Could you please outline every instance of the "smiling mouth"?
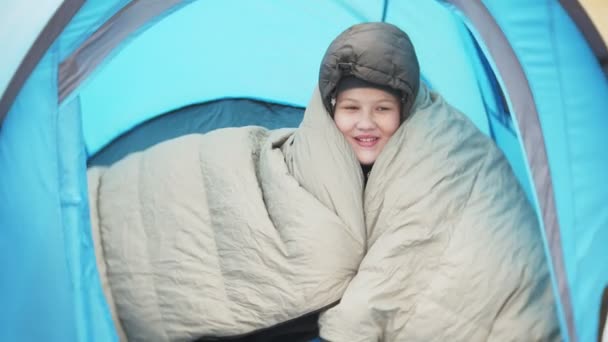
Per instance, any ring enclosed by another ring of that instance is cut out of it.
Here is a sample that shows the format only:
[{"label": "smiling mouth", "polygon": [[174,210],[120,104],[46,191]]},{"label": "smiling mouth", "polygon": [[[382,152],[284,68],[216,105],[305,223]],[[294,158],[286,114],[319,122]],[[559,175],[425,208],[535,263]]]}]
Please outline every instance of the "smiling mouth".
[{"label": "smiling mouth", "polygon": [[379,138],[377,137],[355,137],[354,139],[357,143],[359,145],[362,147],[372,147],[376,145],[379,140]]}]

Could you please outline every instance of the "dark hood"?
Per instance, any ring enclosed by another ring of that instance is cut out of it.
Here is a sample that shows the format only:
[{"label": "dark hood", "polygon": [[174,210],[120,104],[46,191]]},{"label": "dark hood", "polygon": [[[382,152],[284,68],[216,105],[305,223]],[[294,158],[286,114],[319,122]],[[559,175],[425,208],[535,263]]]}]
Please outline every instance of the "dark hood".
[{"label": "dark hood", "polygon": [[342,33],[330,44],[321,64],[319,76],[319,87],[325,108],[331,113],[331,102],[336,86],[342,77],[351,75],[369,82],[389,86],[400,91],[403,97],[402,121],[408,116],[417,94],[420,80],[420,69],[414,48],[407,34],[393,24],[379,23],[366,23],[354,25]]}]

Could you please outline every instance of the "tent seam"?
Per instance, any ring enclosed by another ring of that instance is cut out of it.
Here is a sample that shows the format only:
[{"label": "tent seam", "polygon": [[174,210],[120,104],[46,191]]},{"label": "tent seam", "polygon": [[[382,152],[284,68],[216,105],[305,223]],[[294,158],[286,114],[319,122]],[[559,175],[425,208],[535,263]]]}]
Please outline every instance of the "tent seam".
[{"label": "tent seam", "polygon": [[[127,5],[128,0],[120,0],[119,3],[111,7],[111,8],[104,12],[100,19],[95,21],[94,24],[90,25],[88,29],[80,35],[78,39],[74,41],[72,45],[75,47],[65,58],[59,60],[59,65],[68,58],[81,46],[86,42],[88,38],[100,28],[110,18],[117,13],[123,8]],[[59,88],[56,92],[59,93]]]},{"label": "tent seam", "polygon": [[[554,7],[551,3],[547,2],[549,15],[549,29],[551,40],[551,47],[553,59],[554,61],[555,71],[558,81],[559,96],[558,97],[560,105],[562,117],[564,118],[564,127],[563,136],[566,141],[568,166],[568,179],[571,185],[573,185],[573,177],[571,163],[570,164],[572,154],[570,141],[570,137],[568,133],[567,127],[569,127],[568,114],[567,116],[564,109],[567,106],[562,95],[565,93],[563,86],[563,74],[559,71],[561,68],[561,60],[556,48],[557,44],[554,21],[555,18],[554,13]],[[576,197],[572,196],[571,201],[572,204],[570,208],[572,213],[576,213],[576,207],[575,203]],[[576,227],[576,215],[573,215],[573,226]],[[559,213],[557,209],[555,213]],[[555,196],[555,190],[554,192],[554,198]]]},{"label": "tent seam", "polygon": [[[561,60],[557,50],[557,39],[555,23],[555,6],[562,6],[558,3],[553,3],[546,0],[546,7],[548,11],[549,23],[549,31],[551,42],[551,49],[554,63],[553,64],[558,82],[559,99],[561,115],[564,119],[563,137],[566,141],[566,151],[567,158],[569,187],[572,194],[574,186],[571,162],[572,156],[570,137],[568,133],[569,121],[565,111],[566,105],[564,100],[563,75],[560,71],[561,67]],[[563,268],[564,268],[564,276],[569,298],[570,316],[572,325],[569,332],[574,342],[578,338],[576,329],[577,311],[574,304],[575,282],[568,276],[578,273],[578,269],[577,262],[571,263],[573,269],[568,269],[564,248],[565,240],[562,233],[565,229],[564,225],[560,223],[559,227]],[[577,227],[576,210],[576,196],[571,196],[571,202],[570,209],[572,213],[572,227]],[[556,219],[559,223],[559,211],[557,208],[557,195],[554,187],[553,192]],[[551,168],[548,149],[547,152],[547,163],[549,167],[549,175],[553,183],[553,176],[551,173]],[[575,242],[573,245],[574,253],[576,255],[577,246]],[[569,325],[567,315],[565,324]]]}]

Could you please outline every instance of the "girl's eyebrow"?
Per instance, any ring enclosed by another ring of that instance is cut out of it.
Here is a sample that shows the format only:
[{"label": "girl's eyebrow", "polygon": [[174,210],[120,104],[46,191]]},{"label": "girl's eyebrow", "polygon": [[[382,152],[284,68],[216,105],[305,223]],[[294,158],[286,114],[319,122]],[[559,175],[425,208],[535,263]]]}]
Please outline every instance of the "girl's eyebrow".
[{"label": "girl's eyebrow", "polygon": [[343,98],[339,99],[339,101],[346,101],[359,102],[359,100],[354,98],[348,97]]},{"label": "girl's eyebrow", "polygon": [[[382,98],[384,99],[380,99],[373,102],[376,103],[380,103],[387,102],[393,104],[397,104],[397,103],[394,99],[390,98]],[[358,103],[360,102],[360,100],[355,98],[349,97],[344,97],[337,100],[340,102],[348,101]]]},{"label": "girl's eyebrow", "polygon": [[396,99],[390,98],[386,97],[388,98],[384,98],[377,101],[378,102],[388,102],[395,103],[398,101],[394,100]]}]

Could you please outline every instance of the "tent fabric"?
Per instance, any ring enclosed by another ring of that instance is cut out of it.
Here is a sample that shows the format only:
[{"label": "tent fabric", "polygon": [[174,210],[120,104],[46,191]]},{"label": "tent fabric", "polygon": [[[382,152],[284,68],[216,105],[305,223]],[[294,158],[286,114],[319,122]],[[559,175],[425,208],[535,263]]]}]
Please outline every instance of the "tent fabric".
[{"label": "tent fabric", "polygon": [[[294,8],[272,6],[268,8],[251,4],[243,7],[243,13],[264,13],[266,20],[261,22],[254,15],[240,16],[235,14],[229,2],[199,2],[188,5],[137,36],[112,59],[103,65],[103,70],[79,92],[84,109],[84,121],[88,151],[92,155],[114,138],[139,123],[155,116],[189,104],[200,103],[225,97],[250,98],[304,107],[308,100],[304,94],[310,93],[315,83],[320,61],[329,43],[340,31],[362,19],[350,12],[336,9],[336,4],[321,2]],[[391,22],[402,22],[416,45],[425,78],[455,106],[468,114],[482,131],[488,132],[488,125],[484,107],[476,88],[475,74],[468,60],[467,52],[461,44],[462,24],[438,3],[402,4],[390,2],[387,17]],[[415,15],[420,9],[443,19],[433,24]],[[223,35],[197,35],[193,38],[180,32],[203,32],[218,29]],[[464,66],[456,70],[443,63],[441,57],[449,54],[454,62]],[[284,56],[286,51],[298,52],[298,58]],[[94,94],[103,93],[114,101],[108,102]],[[212,46],[223,54],[210,54],[208,46]],[[173,61],[169,67],[157,69],[168,60]],[[274,75],[268,83],[255,81],[268,78],[268,74]],[[369,15],[365,20],[376,20],[380,17]],[[247,61],[243,62],[242,50],[247,52]],[[244,32],[242,27],[258,27]],[[162,93],[163,97],[150,97],[155,93]],[[368,7],[374,7],[372,2],[363,2]],[[254,42],[265,48],[251,47]],[[307,16],[295,15],[299,12],[306,12]],[[231,44],[235,41],[244,42],[240,45]],[[330,19],[327,13],[335,13]],[[294,60],[300,61],[296,68]],[[283,84],[294,84],[288,88]],[[278,33],[275,27],[281,27]]]},{"label": "tent fabric", "polygon": [[605,19],[608,15],[608,6],[605,1],[599,0],[560,0],[560,2],[569,15],[575,22],[589,44],[607,78],[608,76],[608,26]]},{"label": "tent fabric", "polygon": [[88,221],[86,179],[80,171],[87,161],[83,147],[80,116],[77,112],[57,112],[56,70],[57,48],[52,48],[40,62],[20,92],[0,132],[0,225],[2,233],[0,240],[0,267],[3,275],[0,281],[0,294],[3,307],[0,313],[0,341],[37,340],[61,341],[114,340],[115,336],[98,280],[91,247]]},{"label": "tent fabric", "polygon": [[188,2],[175,0],[171,1],[142,1],[134,0],[124,7],[101,26],[71,55],[61,63],[59,74],[59,96],[60,102],[85,79],[89,76],[99,63],[107,57],[109,53],[126,40],[128,36],[143,26],[149,26],[162,15],[169,15],[171,11]]},{"label": "tent fabric", "polygon": [[[19,66],[38,37],[44,29],[47,23],[54,14],[63,1],[57,0],[55,1],[46,1],[41,9],[30,16],[29,20],[21,20],[21,18],[27,14],[28,8],[24,4],[16,2],[3,3],[3,11],[0,12],[3,29],[0,35],[0,40],[3,42],[4,52],[0,58],[0,62],[2,66],[0,70],[0,94],[4,93],[11,79],[16,72]],[[15,31],[21,33],[20,39],[11,39],[11,32],[5,29],[4,25],[13,27]]]},{"label": "tent fabric", "polygon": [[[86,210],[79,208],[83,220],[76,222],[51,219],[48,213],[68,210],[52,199],[64,188],[57,175],[83,175],[87,160],[70,164],[57,158],[65,151],[81,151],[84,145],[84,158],[90,157],[127,131],[145,121],[184,106],[226,98],[247,98],[303,107],[313,85],[322,51],[336,33],[356,22],[383,20],[397,24],[410,34],[419,54],[423,77],[451,103],[471,118],[478,128],[495,139],[508,158],[528,196],[533,200],[534,188],[518,128],[511,120],[527,112],[527,108],[516,109],[488,46],[467,19],[443,1],[408,2],[388,1],[324,1],[276,6],[245,4],[242,13],[231,12],[232,2],[195,1],[130,34],[56,107],[42,105],[58,89],[59,68],[51,67],[64,61],[127,4],[128,0],[86,1],[29,76],[16,71],[30,47],[62,2],[49,2],[28,16],[15,15],[24,4],[9,2],[0,5],[0,29],[4,46],[0,68],[4,82],[16,75],[27,79],[7,111],[0,111],[3,120],[0,129],[0,184],[0,227],[12,243],[0,250],[0,260],[21,260],[22,268],[4,265],[14,276],[14,282],[1,284],[8,291],[0,293],[0,299],[14,315],[2,313],[2,326],[24,327],[25,317],[40,322],[35,333],[6,329],[10,341],[31,334],[68,337],[81,336],[104,339],[114,334],[106,323],[105,303],[95,296],[97,280],[86,249]],[[602,209],[608,195],[601,176],[608,172],[608,162],[602,148],[605,144],[607,85],[596,56],[572,18],[556,0],[541,2],[519,0],[512,2],[483,1],[513,49],[529,84],[541,126],[553,188],[566,272],[570,291],[577,339],[588,340],[597,335],[599,300],[602,286],[608,282],[608,265],[601,262],[608,237],[608,214]],[[36,293],[48,295],[46,301],[31,301],[21,310],[25,282],[36,269],[56,270],[58,257],[89,270],[82,286],[92,289],[90,293],[74,292],[67,297],[67,283],[75,283],[76,272],[58,271],[54,279],[41,272],[39,285],[60,278],[53,287],[35,286]],[[96,312],[69,327],[51,323],[49,307],[54,306],[69,318],[75,303]],[[73,245],[59,243],[56,237],[45,240],[48,233],[68,230],[80,237],[83,259],[72,258]],[[81,138],[63,141],[64,146],[47,137],[65,129]],[[25,213],[26,206],[36,207],[47,221],[46,227]],[[259,68],[247,68],[235,47],[241,47]],[[269,47],[267,55],[256,55],[253,41]],[[28,18],[12,26],[9,17]],[[59,126],[53,117],[72,118]],[[276,73],[271,74],[263,66],[271,63]],[[288,56],[272,52],[281,50],[294,52]],[[222,32],[223,42],[217,34],[207,35],[202,32]],[[500,103],[504,92],[507,110]],[[229,71],[232,79],[222,78]],[[44,246],[44,253],[33,247]],[[36,172],[27,169],[36,164]],[[254,84],[251,79],[265,79]],[[284,87],[288,79],[292,87]]]},{"label": "tent fabric", "polygon": [[289,128],[296,128],[300,123],[304,112],[303,108],[263,102],[247,99],[226,99],[184,107],[155,118],[141,124],[116,139],[110,144],[90,158],[88,162],[88,166],[109,166],[132,153],[141,151],[161,142],[181,136],[196,133],[206,133],[219,128],[238,127],[253,125],[260,126],[270,129]]},{"label": "tent fabric", "polygon": [[[608,213],[602,209],[608,201],[608,189],[601,185],[608,166],[608,156],[603,152],[606,140],[604,131],[608,121],[605,113],[608,103],[608,83],[593,53],[580,32],[557,2],[538,3],[519,0],[508,4],[497,1],[484,2],[509,40],[524,70],[534,97],[544,137],[562,240],[563,256],[571,294],[577,337],[580,341],[595,340],[597,333],[598,320],[597,316],[602,288],[608,281],[608,265],[601,250],[608,238]],[[510,15],[497,15],[504,11],[510,11]],[[519,11],[508,10],[514,5]]]},{"label": "tent fabric", "polygon": [[484,106],[487,113],[489,128],[489,134],[500,147],[511,165],[527,196],[533,204],[535,203],[532,191],[534,185],[529,180],[529,173],[521,145],[518,132],[514,122],[508,100],[505,95],[495,74],[494,69],[488,59],[489,54],[475,40],[469,49],[470,53],[480,58],[471,61],[475,68],[478,81],[479,90],[482,96]]},{"label": "tent fabric", "polygon": [[[10,30],[1,30],[0,37],[5,51],[14,51],[18,53],[2,53],[3,60],[0,60],[0,95],[0,127],[15,98],[29,75],[48,49],[82,5],[83,0],[74,0],[64,1],[54,0],[44,2],[36,12],[36,16],[32,17],[29,7],[23,3],[11,2],[7,3],[9,7],[2,10],[9,15],[4,20],[4,24]],[[14,35],[19,30],[27,32],[26,34]],[[22,20],[23,16],[32,20]],[[50,15],[48,22],[44,20]],[[33,43],[29,40],[35,38]]]},{"label": "tent fabric", "polygon": [[[545,145],[532,93],[526,82],[526,77],[518,60],[500,28],[482,3],[456,0],[453,2],[471,22],[472,30],[481,37],[481,41],[488,46],[488,50],[495,64],[496,73],[501,75],[500,80],[509,95],[509,104],[513,107],[511,111],[515,116],[533,182],[536,186],[535,191],[535,197],[542,219],[545,235],[552,258],[552,265],[561,299],[560,304],[565,306],[566,320],[572,339],[575,335],[575,331],[571,307],[570,292],[563,259],[562,246],[559,223],[556,215],[553,186],[549,172]],[[503,41],[503,44],[496,44],[497,41]]]},{"label": "tent fabric", "polygon": [[111,18],[130,2],[130,0],[111,0],[105,1],[93,0],[91,1],[85,1],[81,8],[67,25],[59,38],[61,47],[59,54],[59,58],[58,63],[60,63],[68,58],[77,49],[95,32],[108,20]]},{"label": "tent fabric", "polygon": [[[58,62],[69,41],[76,41],[88,31],[90,23],[104,20],[96,11],[96,5],[109,3],[88,1],[74,17],[78,22],[72,21],[69,26],[77,26],[67,36],[63,32],[38,63],[13,102],[0,130],[0,226],[2,230],[0,254],[0,265],[3,274],[11,274],[0,281],[0,294],[4,309],[0,313],[0,339],[8,341],[29,340],[70,341],[110,341],[117,339],[100,286],[91,246],[91,240],[88,219],[86,177],[82,177],[87,158],[82,139],[82,117],[77,100],[60,110],[57,106],[57,80]],[[13,28],[2,27],[3,32],[14,32]],[[0,14],[14,15],[0,10]],[[19,16],[23,18],[36,18],[31,16]]]}]

